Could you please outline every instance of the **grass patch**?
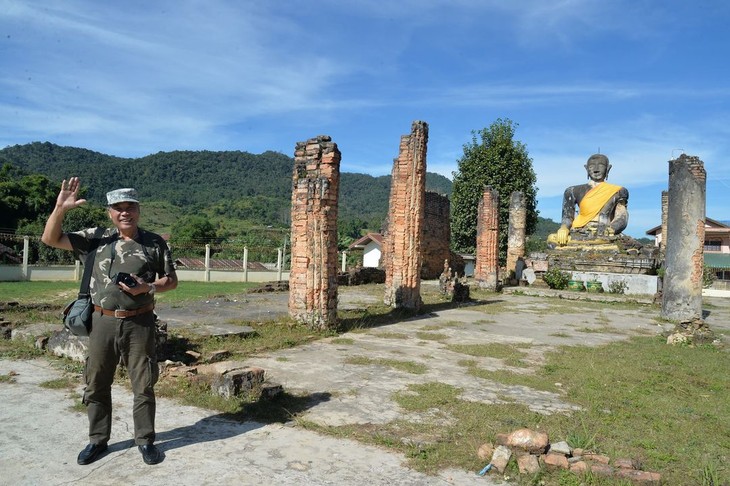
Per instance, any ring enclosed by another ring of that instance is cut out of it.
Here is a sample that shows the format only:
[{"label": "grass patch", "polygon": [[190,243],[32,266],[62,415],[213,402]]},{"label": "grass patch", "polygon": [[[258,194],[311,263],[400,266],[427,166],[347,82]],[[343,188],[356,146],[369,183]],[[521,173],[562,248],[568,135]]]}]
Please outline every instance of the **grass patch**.
[{"label": "grass patch", "polygon": [[451,337],[443,333],[438,333],[424,332],[420,331],[416,333],[416,338],[426,341],[443,341],[447,340]]},{"label": "grass patch", "polygon": [[[730,481],[730,440],[726,425],[730,420],[730,376],[726,373],[730,366],[730,353],[707,346],[692,348],[667,346],[661,338],[636,337],[629,340],[598,347],[566,346],[547,354],[546,363],[535,375],[480,371],[485,378],[507,384],[517,384],[564,393],[566,400],[581,407],[581,411],[565,414],[541,415],[519,403],[487,404],[463,401],[458,388],[440,382],[413,386],[393,396],[400,407],[421,414],[418,422],[398,421],[376,426],[315,427],[321,431],[391,448],[405,454],[413,468],[432,473],[448,468],[478,471],[484,465],[475,454],[480,444],[494,440],[497,434],[524,427],[546,431],[553,441],[566,440],[573,446],[593,449],[610,456],[631,458],[641,463],[644,469],[662,473],[664,484],[722,485]],[[621,485],[622,481],[557,472],[543,472],[540,479],[547,485]],[[510,474],[521,485],[535,484],[532,477],[517,477],[515,465],[510,464]],[[476,360],[460,360],[459,365],[476,370]],[[559,390],[554,385],[555,381],[563,384]]]},{"label": "grass patch", "polygon": [[503,360],[509,366],[524,367],[525,363],[521,360],[527,355],[519,349],[531,346],[528,344],[513,344],[491,343],[484,344],[468,344],[464,345],[456,344],[447,345],[447,349],[454,352],[479,357],[489,357]]},{"label": "grass patch", "polygon": [[35,347],[33,342],[29,340],[16,340],[0,339],[0,358],[26,360],[37,358],[46,355],[45,351]]},{"label": "grass patch", "polygon": [[564,332],[558,332],[554,333],[548,334],[553,337],[568,338],[573,337],[569,334]]},{"label": "grass patch", "polygon": [[355,344],[355,340],[351,338],[333,338],[330,342],[334,344],[345,345],[351,345]]},{"label": "grass patch", "polygon": [[1,374],[0,377],[0,383],[11,384],[17,383],[16,374],[12,372],[11,372],[7,374]]},{"label": "grass patch", "polygon": [[409,339],[408,335],[404,333],[388,332],[379,332],[371,334],[376,337],[388,339]]},{"label": "grass patch", "polygon": [[57,389],[74,389],[78,384],[77,380],[69,377],[64,377],[50,380],[40,383],[39,386],[43,388],[59,390]]},{"label": "grass patch", "polygon": [[589,333],[617,334],[625,334],[625,331],[622,330],[615,327],[606,325],[596,327],[587,327],[576,328],[576,332]]},{"label": "grass patch", "polygon": [[371,365],[382,366],[413,374],[425,374],[428,370],[425,365],[411,361],[406,361],[382,358],[374,359],[363,356],[354,356],[345,360],[345,364],[360,365],[366,366]]}]

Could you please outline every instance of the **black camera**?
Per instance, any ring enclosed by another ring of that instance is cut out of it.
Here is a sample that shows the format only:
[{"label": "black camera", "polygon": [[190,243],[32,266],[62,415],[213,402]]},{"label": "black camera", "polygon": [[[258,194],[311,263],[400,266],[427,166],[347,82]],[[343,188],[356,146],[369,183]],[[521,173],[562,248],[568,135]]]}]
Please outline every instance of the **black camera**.
[{"label": "black camera", "polygon": [[137,280],[128,273],[124,272],[120,272],[116,274],[112,277],[113,283],[117,284],[122,283],[131,288],[137,286],[138,284]]}]

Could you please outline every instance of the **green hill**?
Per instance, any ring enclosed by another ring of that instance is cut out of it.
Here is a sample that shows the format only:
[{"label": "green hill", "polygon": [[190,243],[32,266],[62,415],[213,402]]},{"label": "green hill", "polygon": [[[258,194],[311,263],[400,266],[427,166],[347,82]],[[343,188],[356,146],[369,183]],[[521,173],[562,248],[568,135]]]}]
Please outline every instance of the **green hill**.
[{"label": "green hill", "polygon": [[[63,147],[47,142],[35,142],[30,144],[10,146],[0,150],[0,166],[7,163],[28,173],[43,174],[55,182],[76,175],[80,176],[88,200],[98,204],[104,204],[106,191],[119,187],[135,187],[145,202],[145,214],[159,231],[164,231],[173,220],[184,214],[204,214],[217,221],[229,219],[225,226],[232,230],[236,225],[288,226],[293,158],[281,153],[269,151],[257,155],[241,151],[184,151],[162,152],[139,158],[123,158],[74,147]],[[340,221],[356,221],[361,228],[378,229],[387,212],[391,177],[342,172],[340,186]],[[449,195],[451,191],[451,181],[443,175],[427,173],[427,189]]]}]

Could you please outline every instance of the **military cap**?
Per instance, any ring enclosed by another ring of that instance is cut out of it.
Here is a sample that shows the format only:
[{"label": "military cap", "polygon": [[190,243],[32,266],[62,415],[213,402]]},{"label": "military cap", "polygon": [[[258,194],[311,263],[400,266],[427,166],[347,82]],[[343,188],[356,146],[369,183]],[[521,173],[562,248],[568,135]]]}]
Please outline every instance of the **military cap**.
[{"label": "military cap", "polygon": [[107,201],[109,206],[119,203],[124,202],[130,202],[139,203],[137,192],[134,188],[123,188],[111,191],[106,193]]}]

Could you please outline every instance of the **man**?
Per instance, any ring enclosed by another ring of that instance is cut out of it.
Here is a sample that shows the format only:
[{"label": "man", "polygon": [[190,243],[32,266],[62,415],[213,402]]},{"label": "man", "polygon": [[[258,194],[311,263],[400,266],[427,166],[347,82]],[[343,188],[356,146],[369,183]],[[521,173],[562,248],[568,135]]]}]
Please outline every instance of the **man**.
[{"label": "man", "polygon": [[[548,236],[548,242],[563,246],[573,239],[588,240],[611,236],[621,233],[626,227],[628,223],[628,212],[626,208],[629,194],[626,188],[606,182],[611,166],[607,157],[601,154],[595,154],[590,157],[585,166],[589,180],[587,184],[572,186],[568,187],[564,194],[561,226],[557,232]],[[579,215],[575,215],[576,204],[579,208]]]},{"label": "man", "polygon": [[164,240],[158,235],[139,228],[140,207],[136,191],[132,189],[118,189],[107,193],[108,212],[113,228],[93,228],[71,233],[62,233],[62,225],[66,212],[84,204],[87,200],[77,198],[80,185],[78,177],[63,181],[56,205],[45,226],[42,241],[49,246],[74,251],[80,259],[85,259],[91,251],[96,252],[90,284],[90,292],[95,311],[89,336],[88,353],[84,373],[86,387],[82,401],[86,405],[89,422],[89,443],[78,455],[77,464],[85,465],[94,462],[106,450],[111,431],[112,413],[111,389],[117,365],[120,361],[128,370],[134,397],[133,415],[135,441],[146,464],[156,464],[162,461],[162,454],[154,444],[155,397],[153,388],[159,372],[156,356],[156,331],[154,309],[154,293],[173,290],[178,284],[171,254]]}]

